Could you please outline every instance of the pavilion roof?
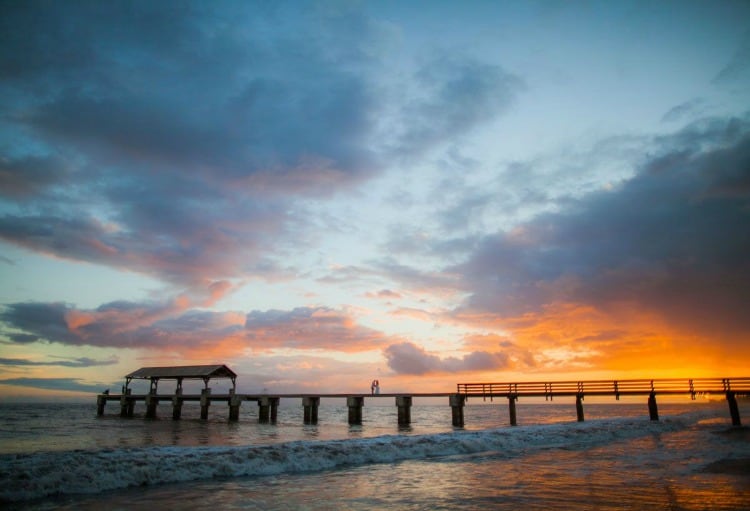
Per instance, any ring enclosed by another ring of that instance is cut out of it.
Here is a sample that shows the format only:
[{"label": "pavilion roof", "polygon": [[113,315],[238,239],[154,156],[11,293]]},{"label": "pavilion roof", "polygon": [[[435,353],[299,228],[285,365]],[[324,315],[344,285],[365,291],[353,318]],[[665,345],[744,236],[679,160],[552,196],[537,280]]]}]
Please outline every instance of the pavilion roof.
[{"label": "pavilion roof", "polygon": [[159,367],[144,367],[132,372],[124,377],[127,379],[150,379],[154,380],[163,379],[192,379],[229,378],[233,380],[238,376],[225,365],[220,365],[175,366]]}]

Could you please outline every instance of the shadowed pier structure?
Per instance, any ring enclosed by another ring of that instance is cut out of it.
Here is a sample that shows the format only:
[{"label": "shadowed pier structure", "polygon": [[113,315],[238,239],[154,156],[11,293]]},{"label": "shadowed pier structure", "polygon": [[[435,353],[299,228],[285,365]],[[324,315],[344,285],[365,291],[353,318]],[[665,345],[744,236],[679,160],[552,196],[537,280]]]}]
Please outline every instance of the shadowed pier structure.
[{"label": "shadowed pier structure", "polygon": [[[723,395],[727,400],[733,426],[741,426],[741,421],[736,396],[750,394],[750,377],[732,378],[570,381],[494,383],[458,383],[456,392],[355,394],[349,393],[319,394],[241,394],[236,392],[236,374],[225,365],[203,366],[153,367],[140,369],[128,375],[121,395],[104,393],[97,396],[97,414],[103,415],[107,401],[119,401],[121,417],[133,417],[135,402],[142,401],[146,404],[146,418],[155,418],[158,402],[172,402],[172,419],[181,419],[182,404],[186,401],[201,402],[201,419],[207,419],[210,405],[215,402],[228,403],[230,421],[239,420],[241,403],[254,400],[258,406],[258,423],[276,423],[279,403],[283,399],[301,399],[304,424],[317,424],[321,398],[341,398],[346,400],[349,425],[362,424],[365,399],[394,398],[399,426],[408,426],[411,422],[411,408],[414,397],[447,397],[451,410],[451,422],[454,427],[461,428],[465,425],[464,408],[469,399],[479,397],[483,399],[507,398],[509,408],[509,421],[512,426],[517,424],[516,401],[520,398],[533,397],[551,400],[556,397],[574,397],[577,420],[584,421],[583,401],[585,396],[612,396],[619,400],[620,396],[648,396],[648,409],[650,420],[659,420],[656,395],[688,395],[694,399],[698,395]],[[213,394],[208,385],[211,379],[230,379],[233,387],[225,394]],[[202,380],[205,384],[200,394],[184,394],[182,384],[183,380]],[[151,382],[148,394],[133,394],[129,387],[132,379],[146,379]],[[158,385],[160,380],[175,380],[177,384],[174,394],[158,394]]]}]

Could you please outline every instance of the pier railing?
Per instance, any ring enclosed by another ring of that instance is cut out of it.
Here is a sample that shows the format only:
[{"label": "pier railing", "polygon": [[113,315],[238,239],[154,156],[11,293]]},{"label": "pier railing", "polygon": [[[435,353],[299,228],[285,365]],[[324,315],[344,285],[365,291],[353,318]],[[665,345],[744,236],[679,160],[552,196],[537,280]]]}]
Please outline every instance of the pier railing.
[{"label": "pier railing", "polygon": [[652,393],[673,395],[688,394],[693,398],[697,395],[724,394],[731,392],[739,394],[750,393],[750,377],[734,378],[654,379],[602,380],[576,381],[528,382],[484,383],[457,383],[457,392],[465,396],[477,396],[485,398],[514,396],[521,397],[544,397],[550,399],[557,396],[597,395],[602,396],[639,395],[648,395]]},{"label": "pier railing", "polygon": [[689,395],[693,399],[698,395],[720,394],[725,396],[728,403],[733,425],[741,426],[739,410],[736,399],[737,394],[745,395],[750,394],[750,377],[739,377],[735,378],[649,379],[530,382],[480,383],[457,383],[457,396],[466,399],[473,396],[491,400],[496,397],[508,398],[510,421],[511,425],[516,425],[516,408],[515,403],[519,397],[544,397],[546,401],[558,396],[575,396],[578,421],[584,421],[584,415],[582,402],[585,396],[613,396],[618,400],[621,395],[630,396],[647,395],[650,420],[658,420],[657,395]]}]

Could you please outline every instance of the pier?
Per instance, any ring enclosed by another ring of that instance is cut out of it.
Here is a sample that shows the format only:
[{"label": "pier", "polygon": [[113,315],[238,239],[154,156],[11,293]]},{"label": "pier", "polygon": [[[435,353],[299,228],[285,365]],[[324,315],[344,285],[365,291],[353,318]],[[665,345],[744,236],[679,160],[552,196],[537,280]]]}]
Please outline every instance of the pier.
[{"label": "pier", "polygon": [[[536,382],[480,383],[459,383],[455,392],[419,393],[394,393],[352,394],[348,393],[320,394],[299,393],[295,394],[242,394],[236,392],[236,374],[225,365],[204,366],[153,367],[142,368],[127,375],[121,394],[102,393],[97,396],[97,415],[103,416],[107,402],[114,401],[120,403],[120,417],[133,417],[136,402],[143,402],[146,407],[145,418],[155,418],[158,403],[172,403],[172,419],[180,420],[184,402],[200,402],[200,419],[207,419],[210,406],[215,403],[227,403],[229,410],[229,421],[239,420],[242,402],[256,402],[258,409],[258,422],[263,423],[276,423],[279,403],[283,399],[299,399],[303,410],[302,419],[304,424],[317,424],[321,397],[346,399],[349,425],[362,424],[365,399],[392,398],[397,409],[398,426],[408,426],[411,422],[411,406],[414,398],[429,397],[447,397],[451,412],[452,426],[461,428],[465,425],[464,408],[469,398],[507,399],[510,425],[517,425],[516,401],[520,398],[544,398],[550,402],[557,397],[574,397],[577,421],[584,421],[583,401],[586,396],[610,396],[618,400],[622,396],[645,396],[650,420],[659,421],[657,395],[686,395],[694,399],[698,396],[722,395],[727,401],[733,426],[742,426],[736,396],[750,394],[750,377],[729,378],[607,380]],[[213,394],[209,386],[210,379],[231,379],[232,387],[226,394]],[[183,380],[203,380],[204,387],[199,394],[184,394]],[[129,385],[133,379],[150,380],[149,393],[135,395]],[[173,394],[159,394],[158,387],[160,380],[176,380],[177,386]]]}]

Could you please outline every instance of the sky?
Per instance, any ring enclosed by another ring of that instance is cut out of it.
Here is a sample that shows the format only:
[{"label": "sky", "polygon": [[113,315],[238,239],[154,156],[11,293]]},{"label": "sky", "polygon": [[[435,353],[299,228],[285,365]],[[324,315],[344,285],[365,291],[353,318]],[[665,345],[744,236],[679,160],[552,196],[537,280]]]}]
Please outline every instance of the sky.
[{"label": "sky", "polygon": [[0,399],[82,396],[124,383],[124,375],[142,366],[226,364],[237,373],[240,392],[369,392],[370,380],[379,379],[383,392],[451,392],[457,383],[641,378],[750,376],[750,7],[746,1],[495,2],[369,1],[1,1],[0,6]]}]

